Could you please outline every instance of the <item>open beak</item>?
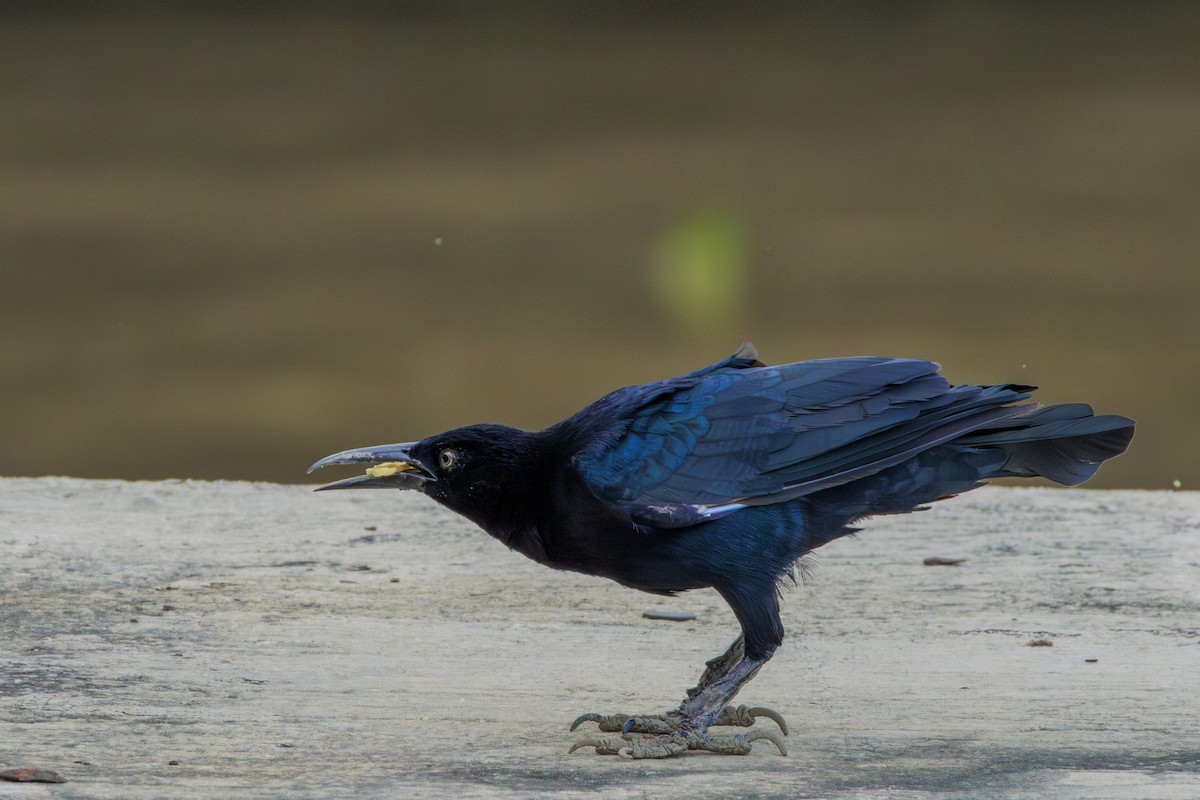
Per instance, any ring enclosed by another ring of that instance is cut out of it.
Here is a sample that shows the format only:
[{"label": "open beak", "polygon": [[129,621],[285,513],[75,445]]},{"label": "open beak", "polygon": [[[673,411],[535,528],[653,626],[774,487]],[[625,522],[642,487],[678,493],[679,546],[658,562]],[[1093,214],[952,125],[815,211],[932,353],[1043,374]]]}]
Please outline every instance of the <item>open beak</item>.
[{"label": "open beak", "polygon": [[307,473],[335,464],[371,464],[364,474],[317,487],[316,491],[353,488],[374,488],[419,489],[427,482],[434,480],[431,470],[410,454],[417,442],[373,446],[343,451],[320,459],[307,469]]}]

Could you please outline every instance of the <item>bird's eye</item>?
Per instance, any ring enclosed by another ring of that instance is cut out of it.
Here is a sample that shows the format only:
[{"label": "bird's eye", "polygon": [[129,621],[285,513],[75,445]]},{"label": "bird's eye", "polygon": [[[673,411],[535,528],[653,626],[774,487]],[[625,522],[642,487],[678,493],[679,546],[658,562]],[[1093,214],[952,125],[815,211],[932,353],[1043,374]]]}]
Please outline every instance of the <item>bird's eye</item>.
[{"label": "bird's eye", "polygon": [[454,451],[450,449],[443,449],[439,456],[439,464],[444,469],[448,469],[455,464],[456,458]]}]

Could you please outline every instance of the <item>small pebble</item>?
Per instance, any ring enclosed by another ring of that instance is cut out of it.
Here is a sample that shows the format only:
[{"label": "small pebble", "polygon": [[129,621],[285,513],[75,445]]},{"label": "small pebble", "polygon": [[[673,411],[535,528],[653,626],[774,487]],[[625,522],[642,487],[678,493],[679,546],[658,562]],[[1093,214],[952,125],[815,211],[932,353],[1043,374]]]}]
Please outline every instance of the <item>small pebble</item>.
[{"label": "small pebble", "polygon": [[65,783],[66,779],[53,770],[34,768],[19,768],[0,771],[0,780],[15,782]]},{"label": "small pebble", "polygon": [[688,621],[696,619],[696,615],[685,612],[648,610],[643,613],[643,617],[648,619],[674,621]]}]

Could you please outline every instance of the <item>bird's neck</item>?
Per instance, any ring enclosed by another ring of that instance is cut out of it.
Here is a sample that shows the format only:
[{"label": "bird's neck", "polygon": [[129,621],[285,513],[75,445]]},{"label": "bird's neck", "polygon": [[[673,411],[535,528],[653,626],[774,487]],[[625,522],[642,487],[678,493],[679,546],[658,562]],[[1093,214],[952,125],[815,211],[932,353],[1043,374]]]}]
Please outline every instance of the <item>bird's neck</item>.
[{"label": "bird's neck", "polygon": [[543,437],[536,433],[513,431],[519,435],[507,450],[505,462],[500,472],[499,484],[487,492],[487,502],[472,507],[455,509],[507,546],[540,563],[547,563],[546,549],[539,533],[537,522],[539,502],[545,497],[545,487],[552,469],[552,447]]}]

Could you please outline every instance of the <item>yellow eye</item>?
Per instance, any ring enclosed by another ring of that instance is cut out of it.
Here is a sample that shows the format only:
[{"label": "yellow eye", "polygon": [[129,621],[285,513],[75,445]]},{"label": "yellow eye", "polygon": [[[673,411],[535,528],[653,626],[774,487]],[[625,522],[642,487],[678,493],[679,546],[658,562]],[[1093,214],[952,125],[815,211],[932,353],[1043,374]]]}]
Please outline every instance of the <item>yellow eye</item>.
[{"label": "yellow eye", "polygon": [[456,459],[455,454],[451,449],[446,449],[441,451],[439,458],[439,464],[444,469],[448,469],[454,465]]}]

